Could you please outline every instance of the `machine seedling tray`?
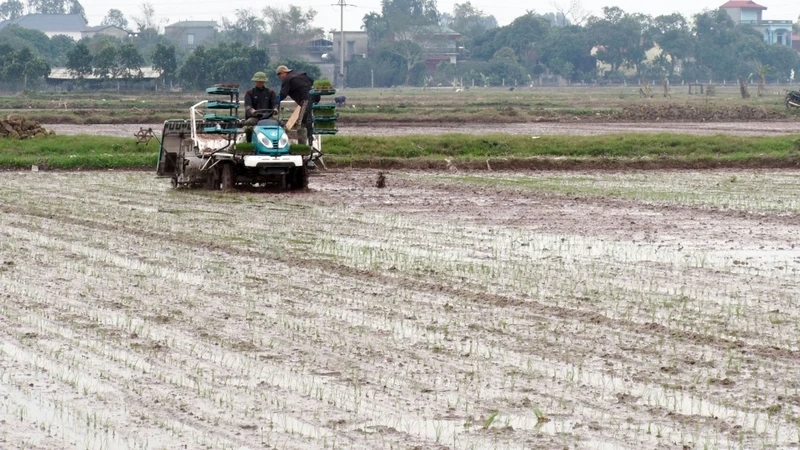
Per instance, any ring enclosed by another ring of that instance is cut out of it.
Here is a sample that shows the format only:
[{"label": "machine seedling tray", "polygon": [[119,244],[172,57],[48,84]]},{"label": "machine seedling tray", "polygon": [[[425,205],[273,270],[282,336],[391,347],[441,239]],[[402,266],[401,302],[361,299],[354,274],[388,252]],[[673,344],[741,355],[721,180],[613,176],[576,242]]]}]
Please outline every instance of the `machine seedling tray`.
[{"label": "machine seedling tray", "polygon": [[204,116],[204,120],[209,121],[223,121],[228,122],[237,121],[239,117],[228,115],[219,115],[215,113],[210,113],[212,114],[205,114]]},{"label": "machine seedling tray", "polygon": [[320,115],[312,114],[312,120],[315,122],[334,122],[339,118],[339,114],[327,115]]},{"label": "machine seedling tray", "polygon": [[238,88],[216,87],[206,88],[206,94],[217,95],[237,95],[239,92]]},{"label": "machine seedling tray", "polygon": [[204,127],[203,129],[203,133],[212,134],[235,134],[239,131],[238,130],[237,128],[226,128],[208,127]]},{"label": "machine seedling tray", "polygon": [[211,109],[234,109],[238,108],[238,103],[234,102],[216,101],[210,101],[206,104],[206,108]]},{"label": "machine seedling tray", "polygon": [[335,127],[331,128],[320,128],[314,127],[313,131],[311,131],[315,134],[336,134],[339,130],[339,129]]}]

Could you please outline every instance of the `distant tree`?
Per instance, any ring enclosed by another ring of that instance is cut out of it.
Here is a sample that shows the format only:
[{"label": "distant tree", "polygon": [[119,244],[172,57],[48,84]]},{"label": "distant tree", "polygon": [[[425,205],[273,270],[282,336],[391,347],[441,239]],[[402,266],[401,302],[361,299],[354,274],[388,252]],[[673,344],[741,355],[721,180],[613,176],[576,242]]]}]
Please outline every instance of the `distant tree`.
[{"label": "distant tree", "polygon": [[513,86],[515,82],[520,83],[527,84],[529,77],[525,68],[519,64],[515,51],[509,47],[504,47],[497,51],[489,62],[489,83],[496,85],[504,84]]},{"label": "distant tree", "polygon": [[50,60],[53,66],[64,66],[67,61],[67,55],[76,45],[75,41],[70,37],[63,35],[54,35],[50,40]]},{"label": "distant tree", "polygon": [[737,31],[735,22],[726,11],[721,8],[713,11],[708,11],[695,15],[693,33],[695,37],[695,46],[694,53],[696,66],[710,77],[717,78],[732,78],[741,75],[738,68],[740,61],[733,52],[735,51]]},{"label": "distant tree", "polygon": [[390,27],[388,22],[385,17],[378,13],[374,12],[370,12],[363,17],[361,29],[367,33],[370,49],[376,48],[390,35]]},{"label": "distant tree", "polygon": [[590,54],[594,43],[586,27],[574,26],[559,27],[552,29],[547,38],[538,44],[536,48],[541,62],[553,73],[560,75],[569,80],[576,81],[586,77],[592,78],[596,73],[596,58]]},{"label": "distant tree", "polygon": [[513,49],[509,47],[504,47],[495,52],[492,59],[495,60],[505,60],[514,62],[518,62],[517,56]]},{"label": "distant tree", "polygon": [[695,41],[691,32],[692,31],[686,19],[679,13],[674,13],[669,15],[661,15],[656,17],[653,21],[653,40],[669,58],[669,71],[668,75],[673,76],[677,62],[692,55]]},{"label": "distant tree", "polygon": [[436,0],[382,0],[382,5],[381,14],[389,26],[389,30],[394,37],[395,41],[412,40],[418,35],[431,27],[439,24],[439,12],[437,8]]},{"label": "distant tree", "polygon": [[407,61],[399,53],[396,49],[397,42],[383,44],[376,49],[376,53],[374,69],[375,85],[382,87],[388,87],[401,85],[410,83],[411,78],[410,71]]},{"label": "distant tree", "polygon": [[477,59],[487,61],[491,59],[496,51],[504,47],[509,47],[514,50],[521,64],[532,67],[535,63],[537,58],[535,51],[536,44],[546,39],[550,31],[550,23],[541,16],[530,12],[522,16],[518,17],[507,26],[491,29],[477,37],[473,41],[472,56]]},{"label": "distant tree", "polygon": [[197,47],[193,53],[188,57],[177,73],[181,83],[187,88],[202,89],[212,84],[222,82],[238,83],[245,86],[251,83],[253,73],[265,70],[269,63],[269,57],[265,49],[258,49],[238,43],[220,43],[212,47],[206,48],[202,45]]},{"label": "distant tree", "polygon": [[138,15],[130,17],[135,25],[135,26],[138,37],[136,38],[143,43],[138,47],[146,46],[159,41],[160,22],[156,19],[155,10],[152,4],[148,3],[143,3],[141,6],[141,13]]},{"label": "distant tree", "polygon": [[122,46],[123,42],[120,38],[106,34],[99,33],[89,38],[84,38],[79,41],[86,44],[92,54],[96,55],[104,48],[110,46],[117,48]]},{"label": "distant tree", "polygon": [[4,80],[11,82],[21,82],[23,89],[27,89],[29,82],[42,79],[50,73],[50,68],[44,59],[34,54],[28,47],[19,50],[11,54],[10,61],[5,61],[3,69]]},{"label": "distant tree", "polygon": [[0,19],[5,20],[11,20],[16,19],[20,17],[24,14],[25,6],[21,1],[17,0],[7,0],[0,4]]},{"label": "distant tree", "polygon": [[32,13],[49,14],[76,14],[80,15],[85,19],[85,11],[79,0],[28,0],[28,7]]},{"label": "distant tree", "polygon": [[404,73],[406,74],[406,78],[403,84],[412,85],[412,70],[415,65],[422,62],[423,52],[423,48],[416,42],[409,40],[400,40],[384,45],[383,52],[389,52],[393,53],[403,60],[406,66]]},{"label": "distant tree", "polygon": [[324,30],[313,25],[317,12],[311,8],[304,10],[298,6],[290,5],[288,10],[268,5],[263,11],[265,18],[266,25],[269,31],[270,40],[278,46],[279,57],[283,59],[294,57],[307,45],[308,41],[319,38],[324,36]]},{"label": "distant tree", "polygon": [[141,68],[144,64],[144,59],[136,47],[136,46],[131,43],[126,43],[118,50],[118,62],[121,74],[125,78],[141,78],[143,75]]},{"label": "distant tree", "polygon": [[167,46],[162,43],[158,43],[152,56],[152,63],[154,68],[160,71],[162,82],[165,83],[172,80],[177,70],[176,49],[174,45]]},{"label": "distant tree", "polygon": [[76,14],[81,16],[85,21],[86,19],[85,10],[83,6],[79,2],[78,0],[67,0],[66,5],[66,9],[68,14]]},{"label": "distant tree", "polygon": [[652,30],[649,17],[641,14],[628,14],[618,7],[603,7],[604,17],[593,17],[588,20],[588,26],[599,48],[596,55],[598,59],[612,66],[612,72],[615,72],[624,65],[636,68],[638,74],[647,52],[653,47]]},{"label": "distant tree", "polygon": [[65,5],[64,0],[28,0],[28,7],[30,11],[34,13],[47,14],[65,14]]},{"label": "distant tree", "polygon": [[0,30],[0,34],[9,34],[21,39],[25,46],[30,48],[43,57],[49,57],[51,46],[51,42],[47,35],[40,31],[21,27],[17,25],[12,25]]},{"label": "distant tree", "polygon": [[546,19],[551,25],[553,27],[561,27],[571,25],[569,20],[563,13],[559,12],[554,13],[552,12],[542,14],[542,17]]},{"label": "distant tree", "polygon": [[265,32],[266,26],[266,22],[255,14],[252,9],[235,9],[235,16],[234,20],[230,20],[224,17],[222,19],[222,33],[223,39],[227,39],[235,42],[239,42],[246,45],[253,45],[258,48],[266,44],[269,39]]},{"label": "distant tree", "polygon": [[109,45],[100,50],[93,58],[93,73],[97,76],[104,79],[116,78],[119,75],[120,71],[119,55],[116,47]]},{"label": "distant tree", "polygon": [[774,81],[783,82],[788,80],[793,69],[796,73],[800,73],[800,54],[790,47],[779,45],[769,45],[766,53],[762,59],[766,65],[773,67],[774,69],[769,75]]},{"label": "distant tree", "polygon": [[556,26],[562,26],[575,25],[583,27],[590,15],[583,7],[581,0],[567,0],[566,4],[556,0],[552,0],[550,4],[556,11],[555,15],[558,21],[560,21],[559,17],[563,18],[566,22],[556,24]]},{"label": "distant tree", "polygon": [[462,4],[456,3],[453,10],[453,19],[450,28],[467,38],[471,39],[478,36],[486,31],[498,27],[497,22],[494,16],[488,15],[475,7],[468,1]]},{"label": "distant tree", "polygon": [[101,22],[101,25],[106,26],[115,26],[119,28],[127,30],[128,28],[128,22],[124,15],[120,10],[116,9],[110,9],[106,15]]},{"label": "distant tree", "polygon": [[73,76],[81,80],[86,76],[91,74],[93,70],[93,66],[92,65],[93,59],[89,49],[83,42],[78,42],[67,54],[67,68]]}]

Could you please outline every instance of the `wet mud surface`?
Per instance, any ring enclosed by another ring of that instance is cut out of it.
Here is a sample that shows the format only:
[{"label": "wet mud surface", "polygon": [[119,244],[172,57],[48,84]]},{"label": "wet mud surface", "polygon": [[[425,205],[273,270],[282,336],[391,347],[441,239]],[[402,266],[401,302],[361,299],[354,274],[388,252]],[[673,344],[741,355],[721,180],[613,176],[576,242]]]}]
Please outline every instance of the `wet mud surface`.
[{"label": "wet mud surface", "polygon": [[388,172],[384,188],[377,188],[378,171],[339,171],[312,178],[305,193],[173,191],[166,180],[142,173],[6,173],[0,193],[0,365],[0,447],[5,448],[503,448],[628,448],[632,449],[797,448],[800,437],[800,323],[798,315],[800,247],[796,248],[800,214],[796,197],[800,176],[794,171],[643,172],[621,173],[534,173]]},{"label": "wet mud surface", "polygon": [[[493,133],[523,135],[595,135],[625,133],[675,133],[704,135],[723,134],[747,136],[765,136],[787,134],[800,134],[800,122],[774,122],[770,121],[732,122],[672,122],[654,121],[645,123],[639,122],[620,122],[590,123],[575,121],[574,123],[552,122],[517,124],[447,124],[437,125],[425,124],[405,125],[401,123],[394,125],[383,123],[373,126],[349,125],[341,129],[339,135],[345,136],[351,135],[392,136],[417,134],[476,133]],[[121,136],[131,136],[142,127],[150,127],[159,133],[164,124],[130,124],[86,125],[44,124],[45,128],[64,135],[78,134]]]}]

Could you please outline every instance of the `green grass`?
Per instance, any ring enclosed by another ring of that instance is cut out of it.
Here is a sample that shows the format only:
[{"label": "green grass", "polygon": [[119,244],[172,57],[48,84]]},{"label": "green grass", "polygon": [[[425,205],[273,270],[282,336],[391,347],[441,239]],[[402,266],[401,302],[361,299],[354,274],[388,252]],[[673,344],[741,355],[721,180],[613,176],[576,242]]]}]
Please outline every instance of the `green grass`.
[{"label": "green grass", "polygon": [[[535,139],[531,136],[511,135],[477,135],[451,134],[435,136],[372,137],[366,136],[334,136],[325,138],[323,148],[329,164],[335,166],[429,168],[442,168],[451,163],[464,168],[486,168],[490,160],[493,169],[512,168],[584,168],[639,167],[643,168],[740,166],[745,167],[788,167],[800,164],[800,139],[794,136],[765,137],[705,136],[666,134],[642,134],[587,136],[543,136]],[[0,140],[0,169],[27,169],[34,164],[49,169],[155,168],[159,146],[155,141],[137,146],[134,139],[98,136],[50,136],[26,140]]]},{"label": "green grass", "polygon": [[98,136],[50,136],[46,137],[23,140],[0,139],[0,169],[29,169],[33,164],[48,169],[91,169],[156,168],[159,147],[157,142],[152,141],[148,144],[136,145],[135,139]]},{"label": "green grass", "polygon": [[760,155],[786,158],[797,151],[797,137],[788,136],[772,137],[740,137],[724,135],[706,136],[667,134],[639,134],[588,136],[543,136],[539,137],[516,135],[477,135],[452,134],[433,136],[372,137],[364,136],[334,136],[323,141],[325,154],[355,157],[426,158],[564,157],[601,158],[628,158],[659,157],[744,159]]}]

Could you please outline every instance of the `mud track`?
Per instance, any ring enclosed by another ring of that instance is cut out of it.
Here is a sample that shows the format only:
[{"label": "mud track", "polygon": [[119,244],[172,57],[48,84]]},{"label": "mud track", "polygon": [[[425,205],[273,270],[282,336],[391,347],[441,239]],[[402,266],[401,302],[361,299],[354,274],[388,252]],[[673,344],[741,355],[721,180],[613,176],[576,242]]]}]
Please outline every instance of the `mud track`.
[{"label": "mud track", "polygon": [[345,171],[312,178],[310,192],[290,194],[170,190],[168,181],[140,173],[7,173],[0,197],[0,410],[0,447],[19,448],[425,448],[795,448],[800,437],[800,331],[797,233],[800,226],[799,179],[793,171],[762,171],[535,174],[388,173],[384,190],[374,187],[377,172]]}]

